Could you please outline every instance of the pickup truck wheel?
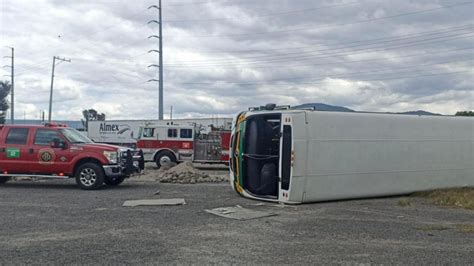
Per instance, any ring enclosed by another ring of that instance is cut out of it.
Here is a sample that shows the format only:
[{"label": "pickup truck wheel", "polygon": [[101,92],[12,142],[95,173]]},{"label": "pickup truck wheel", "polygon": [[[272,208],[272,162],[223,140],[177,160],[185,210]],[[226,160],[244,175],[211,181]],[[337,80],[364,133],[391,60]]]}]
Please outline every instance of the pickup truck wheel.
[{"label": "pickup truck wheel", "polygon": [[103,170],[100,166],[95,163],[86,163],[78,167],[75,177],[77,185],[82,189],[87,190],[92,190],[100,188],[104,181],[104,174]]},{"label": "pickup truck wheel", "polygon": [[1,177],[0,178],[0,184],[1,184],[5,183],[11,179],[11,177],[6,176],[8,177],[3,176]]},{"label": "pickup truck wheel", "polygon": [[159,153],[158,154],[155,158],[155,162],[158,168],[161,168],[162,165],[170,163],[176,163],[176,160],[175,155],[168,151],[163,151]]},{"label": "pickup truck wheel", "polygon": [[122,183],[125,179],[125,177],[105,177],[104,182],[107,185],[112,186],[116,186]]}]

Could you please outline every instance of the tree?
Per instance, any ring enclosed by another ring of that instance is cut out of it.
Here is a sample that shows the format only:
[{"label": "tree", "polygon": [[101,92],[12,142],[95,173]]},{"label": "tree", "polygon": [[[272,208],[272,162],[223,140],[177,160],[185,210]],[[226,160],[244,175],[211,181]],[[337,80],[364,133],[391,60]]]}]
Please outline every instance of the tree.
[{"label": "tree", "polygon": [[474,116],[474,111],[459,111],[457,112],[456,112],[455,116]]},{"label": "tree", "polygon": [[5,122],[6,113],[9,108],[9,103],[8,105],[7,97],[9,94],[11,90],[11,86],[8,81],[0,81],[0,124],[4,124]]},{"label": "tree", "polygon": [[82,112],[84,119],[81,119],[83,125],[85,130],[88,130],[88,122],[91,121],[105,121],[106,115],[103,113],[99,113],[94,109],[83,110]]}]

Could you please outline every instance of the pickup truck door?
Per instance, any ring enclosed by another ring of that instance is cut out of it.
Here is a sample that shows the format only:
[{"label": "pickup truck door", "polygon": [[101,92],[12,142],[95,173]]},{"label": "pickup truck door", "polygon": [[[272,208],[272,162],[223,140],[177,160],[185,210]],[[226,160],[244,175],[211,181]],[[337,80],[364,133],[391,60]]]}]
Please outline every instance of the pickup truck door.
[{"label": "pickup truck door", "polygon": [[0,169],[2,172],[6,172],[14,174],[17,173],[25,174],[30,173],[31,168],[28,162],[28,137],[31,131],[29,128],[21,127],[10,127],[6,133],[5,131],[5,142],[0,143]]},{"label": "pickup truck door", "polygon": [[70,168],[72,157],[69,147],[61,148],[50,146],[54,139],[58,139],[67,144],[63,137],[57,130],[45,128],[37,128],[33,134],[32,144],[29,150],[31,164],[37,173],[42,174],[54,174],[67,173]]}]

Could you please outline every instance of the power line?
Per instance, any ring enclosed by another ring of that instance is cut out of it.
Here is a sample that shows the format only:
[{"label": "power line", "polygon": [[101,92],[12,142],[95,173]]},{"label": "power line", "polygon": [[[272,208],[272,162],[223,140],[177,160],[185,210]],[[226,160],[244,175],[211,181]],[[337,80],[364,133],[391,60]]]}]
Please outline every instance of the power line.
[{"label": "power line", "polygon": [[[291,15],[289,14],[301,13],[312,12],[318,10],[326,9],[330,8],[341,7],[349,6],[353,5],[360,4],[360,2],[350,2],[346,3],[333,5],[322,6],[310,8],[295,10],[287,11],[283,12],[271,13],[259,15],[251,16],[254,18],[259,18],[276,16]],[[192,23],[201,22],[208,22],[223,21],[227,21],[230,19],[226,18],[217,18],[213,19],[194,19],[172,20],[165,20],[164,23],[183,23],[194,22]]]},{"label": "power line", "polygon": [[[382,59],[370,59],[356,60],[340,62],[327,62],[308,65],[310,66],[327,65],[340,64],[345,63],[343,64],[353,63],[372,62],[383,61],[387,59],[408,58],[414,58],[418,56],[424,56],[428,55],[432,56],[438,54],[445,54],[455,52],[470,50],[474,49],[474,47],[466,47],[462,48],[450,49],[445,49],[433,52],[428,52],[408,54],[399,56],[392,56],[388,58]],[[109,63],[98,63],[91,61],[96,64],[97,64],[99,68],[111,67]],[[90,69],[90,71],[81,71],[81,73],[92,73],[98,71],[95,69]],[[129,75],[130,78],[140,79],[140,77],[134,76]],[[72,58],[77,61],[81,61],[81,58]],[[128,73],[124,73],[120,75],[125,75]],[[296,66],[302,66],[301,64]],[[266,65],[265,68],[269,68]],[[278,68],[282,68],[279,65]]]},{"label": "power line", "polygon": [[[336,27],[358,24],[390,19],[401,17],[408,16],[425,13],[433,12],[438,10],[456,7],[473,4],[474,2],[463,2],[460,3],[422,10],[412,12],[402,13],[394,15],[362,20],[352,22],[317,26],[318,29],[322,29]],[[269,31],[249,33],[233,34],[217,35],[188,35],[185,37],[196,38],[205,38],[228,37],[232,37],[255,36],[259,36],[268,34],[283,33],[300,31],[313,30],[316,26],[312,25],[307,27],[298,28],[281,30]]]},{"label": "power line", "polygon": [[36,66],[28,66],[28,63],[26,67],[22,67],[23,64],[18,64],[21,66],[17,67],[21,70],[16,74],[18,75],[22,75],[26,73],[40,73],[37,71],[31,71],[37,69],[44,70],[48,70],[46,61],[45,63],[41,64],[36,64]]},{"label": "power line", "polygon": [[417,46],[421,44],[425,45],[430,44],[434,44],[459,39],[473,37],[472,33],[468,33],[469,35],[465,36],[467,33],[457,35],[445,36],[417,41],[413,41],[399,44],[389,45],[385,45],[376,47],[357,49],[347,52],[337,52],[321,54],[288,57],[278,58],[263,60],[258,60],[247,62],[236,62],[236,61],[225,63],[218,63],[186,65],[165,65],[170,68],[193,67],[233,67],[241,65],[265,64],[272,63],[291,61],[303,61],[326,58],[330,58],[336,56],[347,56],[351,55],[376,52],[409,47]]},{"label": "power line", "polygon": [[[453,72],[432,73],[428,74],[420,75],[415,73],[416,75],[403,76],[389,77],[385,78],[365,79],[361,79],[353,80],[359,82],[365,81],[366,82],[382,81],[395,80],[399,80],[415,78],[420,78],[437,76],[444,75],[450,75],[468,73],[472,71],[455,71]],[[324,77],[326,78],[321,78],[320,80],[312,82],[300,82],[296,84],[289,84],[292,85],[314,85],[321,84],[325,80],[332,77]],[[256,85],[258,84],[242,83],[232,83],[229,85],[248,86],[252,85]],[[278,84],[271,84],[272,86],[276,86]],[[195,85],[203,85],[205,84],[200,84],[198,83]],[[338,77],[340,79],[345,77]],[[261,84],[264,85],[270,85],[268,84]],[[188,85],[193,85],[189,83],[188,83]]]},{"label": "power line", "polygon": [[[373,59],[369,59],[355,60],[341,62],[344,63],[353,63],[372,62],[383,61],[386,59],[412,58],[419,56],[433,55],[438,54],[443,54],[474,49],[474,47],[462,47],[464,48],[448,49],[439,50],[432,52],[415,53],[398,56],[391,56],[387,58]],[[340,62],[325,62],[321,63],[301,64],[295,65],[291,65],[292,67],[307,66],[316,66],[323,65],[342,64]],[[111,67],[109,63],[100,63],[95,61],[87,60],[79,58],[71,58],[76,61],[80,61],[84,60],[98,65],[103,65],[99,68],[105,68],[105,66]],[[266,66],[252,66],[252,68],[274,68],[271,66],[264,65]],[[92,69],[86,73],[92,72],[96,70]],[[282,69],[279,65],[274,67]],[[198,68],[201,69],[203,68]]]},{"label": "power line", "polygon": [[[406,79],[415,78],[430,77],[442,75],[450,75],[457,74],[468,73],[471,71],[455,71],[453,72],[433,73],[421,75],[416,75],[402,76],[392,77],[373,79],[359,79],[356,81],[380,81],[395,80]],[[310,83],[300,83],[298,84],[305,85],[312,85],[322,83],[320,82],[316,83],[312,82]]]},{"label": "power line", "polygon": [[215,0],[213,1],[208,1],[194,2],[178,3],[176,4],[166,5],[166,7],[170,7],[183,6],[200,5],[212,3],[219,2],[221,1],[217,1]]},{"label": "power line", "polygon": [[[474,49],[474,47],[464,47],[466,48],[452,49],[442,50],[434,52],[426,53],[428,52],[420,53],[410,54],[399,56],[391,56],[386,58],[372,59],[353,60],[349,61],[337,62],[329,62],[317,63],[305,64],[291,65],[291,67],[295,67],[316,66],[324,66],[342,64],[364,63],[385,61],[387,59],[413,58],[417,56],[424,56],[429,55],[442,54],[466,50],[470,50]],[[271,69],[276,68],[281,69],[281,66],[277,65],[279,66],[252,66],[252,69],[260,68]]]},{"label": "power line", "polygon": [[[412,58],[420,56],[429,55],[443,54],[462,51],[474,49],[474,47],[464,47],[466,48],[450,49],[445,49],[434,52],[426,53],[428,52],[410,54],[399,56],[393,56],[383,59],[370,59],[356,60],[340,62],[328,62],[312,64],[302,65],[295,65],[298,66],[312,66],[327,65],[342,64],[340,63],[347,64],[359,63],[376,62],[383,61],[387,59]],[[110,67],[110,63],[99,63],[94,61],[90,61],[97,65],[100,68]],[[89,71],[85,71],[81,70],[81,74],[98,72],[96,69],[90,69]],[[78,58],[72,58],[76,61],[89,61],[89,60]],[[109,83],[115,83],[119,82],[123,83],[122,81],[116,80],[114,81],[109,81]],[[68,77],[74,79],[78,77],[78,75],[73,75]],[[141,77],[134,76],[130,76],[130,78],[141,79]],[[138,82],[136,83],[126,83],[132,85],[142,84]],[[272,68],[267,66],[262,66],[262,68]],[[100,81],[105,81],[101,77]],[[125,74],[126,75],[126,73],[121,74],[121,76]],[[279,65],[277,68],[281,68]],[[80,78],[82,75],[79,75]]]},{"label": "power line", "polygon": [[[474,29],[474,25],[466,25],[461,27],[456,27],[435,31],[423,32],[415,34],[411,34],[388,37],[374,39],[361,41],[347,42],[342,42],[330,44],[331,48],[317,49],[312,49],[308,51],[301,51],[302,46],[294,49],[299,51],[297,52],[293,52],[276,55],[278,56],[285,56],[305,54],[317,52],[330,51],[351,48],[369,45],[373,45],[379,43],[391,43],[399,41],[409,39],[407,40],[428,36],[443,34],[448,33],[452,33],[460,31],[464,31]],[[186,60],[186,66],[190,63],[227,63],[235,61],[224,58],[220,59],[206,60]],[[238,60],[255,59],[262,59],[275,57],[275,55],[261,55],[257,56],[253,56],[239,57]],[[183,65],[176,63],[170,63],[166,66]],[[287,48],[284,50],[293,50],[293,48]],[[335,46],[341,46],[339,47],[333,47]],[[352,44],[354,45],[347,45]]]},{"label": "power line", "polygon": [[[318,76],[314,77],[288,77],[280,79],[271,79],[260,82],[224,82],[228,84],[243,85],[260,85],[267,84],[270,82],[285,82],[289,80],[315,80]],[[474,60],[474,56],[470,58],[466,58],[441,62],[429,63],[418,65],[405,67],[391,68],[395,71],[390,71],[387,73],[382,74],[397,74],[396,71],[400,70],[424,67],[429,66],[448,64],[463,62]],[[332,75],[328,74],[323,78],[344,77],[348,77],[356,75],[368,75],[379,72],[387,72],[387,70],[376,69],[378,70],[367,71],[361,72],[357,72],[338,74]],[[214,82],[195,82],[185,83],[183,82],[178,84],[189,85],[211,85],[216,83]],[[421,70],[420,73],[427,70]],[[410,73],[415,73],[414,71],[410,71]]]}]

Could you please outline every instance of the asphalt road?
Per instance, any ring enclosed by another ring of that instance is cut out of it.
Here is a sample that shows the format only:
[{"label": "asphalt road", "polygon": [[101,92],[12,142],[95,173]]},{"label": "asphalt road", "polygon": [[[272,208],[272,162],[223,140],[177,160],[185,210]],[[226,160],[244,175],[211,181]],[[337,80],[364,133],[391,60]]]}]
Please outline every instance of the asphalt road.
[{"label": "asphalt road", "polygon": [[[216,263],[275,264],[379,263],[388,264],[474,264],[474,234],[461,231],[457,226],[474,223],[474,212],[460,209],[447,209],[433,206],[422,199],[415,199],[411,206],[405,207],[398,206],[399,198],[370,199],[290,206],[267,205],[257,206],[258,202],[242,198],[233,192],[228,184],[205,184],[183,185],[163,184],[129,181],[116,188],[97,191],[83,191],[76,188],[72,180],[39,182],[17,181],[0,186],[0,264],[18,264],[23,263],[46,264],[96,263],[105,264],[161,264],[165,263],[202,264]],[[276,212],[277,216],[245,221],[232,220],[205,213],[204,209],[226,206],[233,206],[237,204],[248,208]],[[124,200],[147,198],[184,198],[187,204],[182,206],[150,207],[121,207]],[[161,194],[153,195],[159,189]]]}]

